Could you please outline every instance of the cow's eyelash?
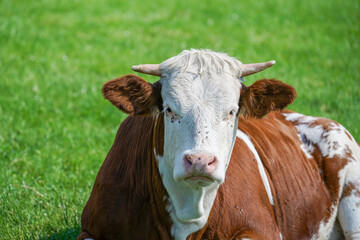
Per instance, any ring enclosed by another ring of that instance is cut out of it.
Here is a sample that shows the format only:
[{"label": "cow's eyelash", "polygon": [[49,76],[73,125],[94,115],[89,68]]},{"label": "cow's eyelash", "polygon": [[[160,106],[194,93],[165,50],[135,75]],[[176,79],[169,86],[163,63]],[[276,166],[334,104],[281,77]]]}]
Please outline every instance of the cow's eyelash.
[{"label": "cow's eyelash", "polygon": [[226,115],[224,119],[225,121],[226,119],[226,121],[231,119],[235,116],[236,116],[238,112],[238,108],[234,108],[230,110],[229,110]]},{"label": "cow's eyelash", "polygon": [[170,107],[168,105],[164,105],[166,106],[163,106],[163,108],[161,112],[163,112],[164,113],[168,111],[169,108],[171,111],[169,112],[173,112],[172,111]]},{"label": "cow's eyelash", "polygon": [[181,117],[175,112],[167,105],[165,105],[163,110],[161,111],[163,112],[167,115],[166,116],[170,118],[171,122],[173,122],[178,121],[180,124],[180,119],[183,117]]}]

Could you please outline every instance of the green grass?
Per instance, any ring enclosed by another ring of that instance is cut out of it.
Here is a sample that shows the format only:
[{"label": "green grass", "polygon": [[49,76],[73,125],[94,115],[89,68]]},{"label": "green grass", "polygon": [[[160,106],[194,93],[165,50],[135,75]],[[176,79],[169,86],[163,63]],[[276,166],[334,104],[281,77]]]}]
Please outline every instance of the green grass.
[{"label": "green grass", "polygon": [[[259,1],[228,1],[220,0],[198,1],[191,0],[171,1],[160,0],[154,1],[115,1],[75,0],[53,1],[49,0],[29,1],[0,0],[0,239],[74,239],[79,230],[81,211],[89,196],[96,174],[112,143],[119,123],[126,117],[102,98],[100,91],[102,84],[108,80],[131,72],[131,65],[143,63],[158,63],[188,48],[207,48],[228,53],[247,63],[274,59],[278,61],[274,67],[247,79],[247,85],[259,78],[277,78],[295,86],[299,97],[290,108],[305,114],[328,117],[340,122],[351,131],[356,139],[360,141],[359,111],[360,97],[360,47],[360,2],[356,0],[290,1],[285,0]],[[155,77],[140,75],[151,81],[156,81]]]}]

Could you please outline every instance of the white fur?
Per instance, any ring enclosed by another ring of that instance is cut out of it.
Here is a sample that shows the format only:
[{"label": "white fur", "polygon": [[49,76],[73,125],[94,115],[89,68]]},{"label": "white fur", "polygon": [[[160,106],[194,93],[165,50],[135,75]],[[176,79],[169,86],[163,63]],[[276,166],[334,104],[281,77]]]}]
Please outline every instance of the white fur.
[{"label": "white fur", "polygon": [[340,203],[339,208],[339,219],[341,223],[342,228],[343,228],[346,239],[360,239],[360,206],[359,208],[360,202],[360,197],[357,195],[353,194],[353,195],[343,198]]},{"label": "white fur", "polygon": [[245,133],[238,129],[237,132],[237,137],[244,141],[245,143],[254,155],[255,158],[257,163],[260,175],[264,185],[266,191],[268,196],[269,201],[271,205],[274,205],[274,202],[268,178],[267,177],[264,167],[260,158],[256,150],[249,137]]},{"label": "white fur", "polygon": [[171,78],[175,75],[177,76],[182,73],[189,73],[196,76],[201,75],[208,74],[213,77],[228,75],[230,75],[234,78],[238,78],[241,74],[244,69],[242,63],[238,60],[223,53],[214,52],[210,50],[200,50],[193,49],[189,50],[185,50],[180,54],[169,59],[165,61],[160,64],[160,68],[164,77],[167,78]]},{"label": "white fur", "polygon": [[[351,183],[356,185],[358,191],[360,188],[360,149],[355,140],[344,127],[337,123],[332,122],[326,131],[322,125],[315,125],[314,123],[318,118],[306,116],[296,113],[283,114],[288,121],[294,122],[301,139],[304,135],[308,141],[308,143],[303,143],[306,155],[313,153],[315,144],[320,149],[322,156],[332,158],[335,156],[348,159],[349,163],[342,169],[338,173],[340,189],[338,198],[339,196],[340,199],[344,185]],[[340,204],[335,203],[332,207],[332,214],[329,219],[320,223],[318,232],[312,239],[327,239],[331,236],[336,239],[338,235],[335,234],[333,230],[336,217],[338,218],[345,235],[346,239],[360,239],[360,197],[354,194],[340,200]]]},{"label": "white fur", "polygon": [[344,238],[343,230],[342,229],[338,220],[339,219],[337,219],[334,224],[333,228],[332,228],[330,233],[329,234],[328,240],[343,240]]},{"label": "white fur", "polygon": [[360,149],[356,143],[357,142],[348,142],[349,147],[352,151],[352,160],[346,167],[343,171],[343,178],[345,184],[353,184],[356,188],[351,194],[350,196],[346,196],[340,200],[338,218],[344,231],[345,238],[348,240],[360,239],[360,195],[355,191],[360,191]]},{"label": "white fur", "polygon": [[[171,232],[175,239],[184,239],[192,233],[200,229],[206,224],[220,184],[224,182],[226,172],[235,140],[237,123],[237,116],[228,116],[232,110],[238,111],[241,83],[237,76],[241,74],[242,69],[239,61],[224,54],[211,52],[206,50],[188,50],[162,63],[161,67],[163,74],[160,80],[162,87],[162,96],[164,107],[164,156],[157,156],[159,168],[163,183],[169,195],[167,210],[173,223]],[[217,168],[212,174],[214,181],[205,183],[190,183],[184,179],[188,174],[184,166],[183,159],[185,154],[206,153],[215,156],[218,161]]]}]

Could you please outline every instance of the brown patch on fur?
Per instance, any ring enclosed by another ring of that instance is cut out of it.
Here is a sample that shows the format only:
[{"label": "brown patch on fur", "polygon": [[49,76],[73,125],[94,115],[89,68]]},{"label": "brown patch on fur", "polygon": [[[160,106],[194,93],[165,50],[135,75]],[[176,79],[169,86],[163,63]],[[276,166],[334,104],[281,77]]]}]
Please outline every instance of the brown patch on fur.
[{"label": "brown patch on fur", "polygon": [[332,201],[335,203],[339,202],[340,185],[338,173],[341,170],[348,164],[349,160],[345,158],[342,158],[336,155],[332,158],[330,158],[324,157],[322,161],[322,169],[324,173],[324,180],[329,190],[332,197]]},{"label": "brown patch on fur", "polygon": [[347,183],[344,187],[342,195],[342,198],[344,198],[352,195],[354,190],[357,189],[355,185],[351,182],[350,182],[348,183]]},{"label": "brown patch on fur", "polygon": [[157,81],[154,85],[147,82],[143,79],[135,75],[131,74],[130,75],[126,75],[107,82],[103,85],[102,92],[104,97],[110,101],[114,105],[124,112],[131,115],[133,114],[137,115],[153,113],[157,109],[162,109],[161,90],[161,84]]},{"label": "brown patch on fur", "polygon": [[115,141],[102,166],[98,174],[93,187],[91,195],[83,211],[81,221],[82,231],[77,240],[85,239],[85,237],[90,236],[95,239],[171,239],[170,228],[171,230],[171,220],[165,208],[167,202],[163,200],[168,196],[162,182],[153,153],[153,131],[155,122],[155,118],[152,116],[135,116],[126,118],[119,128]]},{"label": "brown patch on fur", "polygon": [[334,123],[337,127],[338,125],[338,123],[332,120],[327,119],[325,118],[317,117],[315,120],[310,123],[309,122],[309,127],[312,128],[316,127],[317,126],[321,126],[324,130],[324,132],[328,132],[333,130],[334,126],[333,127]]},{"label": "brown patch on fur", "polygon": [[333,147],[333,150],[337,150],[340,146],[340,144],[336,141],[335,141],[332,147]]},{"label": "brown patch on fur", "polygon": [[[344,187],[343,193],[342,194],[342,198],[343,198],[353,195],[359,197],[360,197],[360,190],[359,186],[357,186],[354,184],[350,182],[351,183],[346,184]],[[358,203],[357,204],[357,205],[360,204],[360,202]]]},{"label": "brown patch on fur", "polygon": [[287,106],[294,101],[297,95],[295,89],[291,86],[280,81],[273,79],[263,79],[255,82],[249,87],[242,85],[240,101],[240,107],[243,106],[245,110],[245,117],[250,118],[260,118],[264,116],[270,112],[270,111],[283,109]]},{"label": "brown patch on fur", "polygon": [[314,160],[317,165],[317,168],[324,184],[329,190],[333,204],[336,204],[339,200],[340,183],[339,182],[338,172],[344,168],[348,163],[348,158],[341,158],[336,155],[332,158],[322,156],[319,146],[313,143],[314,150],[312,154]]}]

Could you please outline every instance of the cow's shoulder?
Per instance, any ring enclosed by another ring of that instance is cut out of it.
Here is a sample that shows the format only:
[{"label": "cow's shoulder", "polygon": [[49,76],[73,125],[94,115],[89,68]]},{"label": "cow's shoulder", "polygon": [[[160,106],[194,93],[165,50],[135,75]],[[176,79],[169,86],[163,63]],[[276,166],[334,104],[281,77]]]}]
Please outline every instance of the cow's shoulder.
[{"label": "cow's shoulder", "polygon": [[[150,182],[159,185],[159,177],[154,170],[155,166],[152,158],[153,154],[152,140],[155,121],[154,117],[150,116],[130,116],[125,119],[119,128],[114,142],[104,162],[101,167],[96,179],[89,199],[84,209],[82,216],[82,229],[91,229],[93,237],[97,238],[106,234],[111,239],[115,239],[120,236],[124,239],[144,239],[148,237],[152,239],[160,238],[159,234],[165,235],[168,234],[163,228],[168,222],[167,217],[160,217],[153,210],[156,206],[158,199],[164,199],[159,193],[150,191],[160,191],[164,195],[162,188],[156,189],[149,189]],[[161,215],[166,210],[162,209]],[[156,200],[154,196],[158,197]]]},{"label": "cow's shoulder", "polygon": [[[280,232],[286,237],[290,239],[310,238],[313,233],[317,231],[317,227],[331,206],[331,197],[327,186],[323,184],[323,178],[319,173],[316,161],[308,157],[303,148],[299,132],[292,122],[288,121],[284,114],[293,112],[287,111],[279,111],[270,113],[262,119],[239,119],[239,131],[242,131],[250,140],[260,159],[267,177],[274,203],[275,214]],[[240,162],[244,159],[244,154],[241,150],[235,159]],[[293,219],[296,214],[297,218]]]}]

